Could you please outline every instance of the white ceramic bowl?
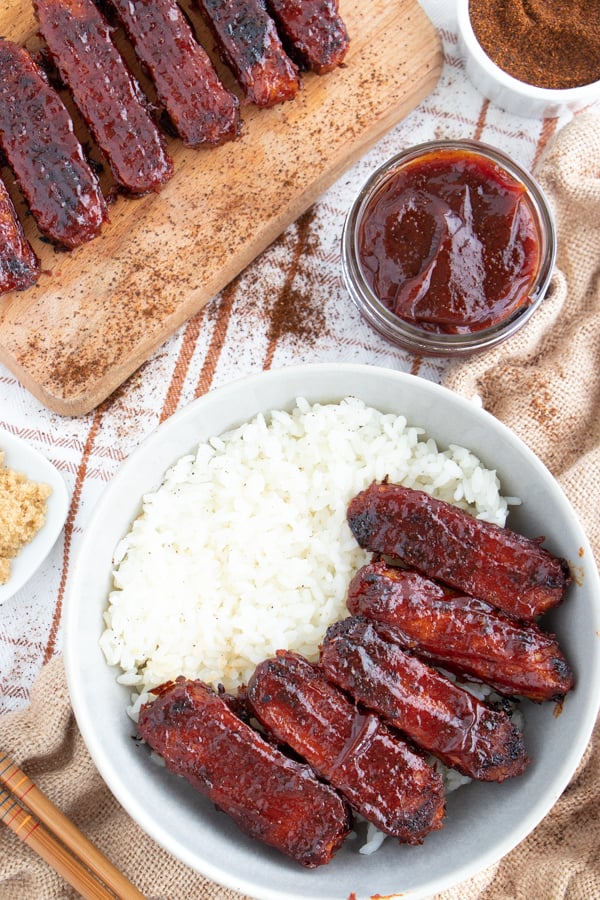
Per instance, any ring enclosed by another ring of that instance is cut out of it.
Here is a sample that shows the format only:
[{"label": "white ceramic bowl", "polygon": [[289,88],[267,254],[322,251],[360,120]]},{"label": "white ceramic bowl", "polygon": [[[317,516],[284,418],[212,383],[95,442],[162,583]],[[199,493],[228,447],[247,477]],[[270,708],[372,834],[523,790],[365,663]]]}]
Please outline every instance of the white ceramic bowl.
[{"label": "white ceramic bowl", "polygon": [[[79,727],[96,764],[115,796],[141,827],[176,857],[215,881],[264,900],[346,900],[351,894],[360,900],[376,895],[424,898],[461,881],[498,860],[524,838],[550,810],[570,780],[588,742],[598,712],[600,672],[600,585],[590,547],[573,511],[554,479],[532,452],[502,424],[470,402],[424,379],[375,367],[352,365],[311,365],[252,376],[209,393],[163,423],[124,463],[99,502],[82,540],[65,604],[64,647],[69,687]],[[497,469],[505,493],[522,497],[522,507],[511,513],[511,526],[530,536],[546,535],[546,546],[573,562],[577,575],[564,604],[547,617],[575,671],[577,685],[556,717],[553,704],[525,704],[527,747],[533,761],[524,776],[502,784],[471,783],[448,796],[446,825],[418,847],[400,846],[389,838],[373,856],[359,855],[356,842],[347,842],[329,865],[307,871],[282,855],[248,838],[185,782],[153,763],[146,749],[130,738],[135,730],[125,711],[130,692],[115,681],[117,672],[106,665],[98,645],[109,588],[113,549],[140,510],[141,495],[158,486],[167,467],[202,440],[272,408],[290,408],[298,395],[313,401],[337,401],[351,394],[382,410],[405,414],[410,422],[422,425],[442,447],[455,442],[471,448],[487,466]]]},{"label": "white ceramic bowl", "polygon": [[511,113],[534,118],[557,117],[569,112],[574,112],[600,100],[600,81],[578,87],[565,89],[547,89],[528,84],[513,77],[494,63],[479,44],[473,30],[469,15],[469,0],[457,0],[457,17],[459,48],[468,76],[476,88],[486,97],[500,107]]},{"label": "white ceramic bowl", "polygon": [[48,484],[52,490],[47,502],[47,514],[45,523],[29,544],[25,545],[18,555],[11,561],[11,574],[9,580],[0,587],[0,604],[6,601],[25,585],[46,559],[61,533],[69,507],[69,496],[66,484],[62,476],[49,460],[23,440],[7,431],[0,430],[0,449],[4,454],[4,463],[7,467],[23,473],[31,481]]}]

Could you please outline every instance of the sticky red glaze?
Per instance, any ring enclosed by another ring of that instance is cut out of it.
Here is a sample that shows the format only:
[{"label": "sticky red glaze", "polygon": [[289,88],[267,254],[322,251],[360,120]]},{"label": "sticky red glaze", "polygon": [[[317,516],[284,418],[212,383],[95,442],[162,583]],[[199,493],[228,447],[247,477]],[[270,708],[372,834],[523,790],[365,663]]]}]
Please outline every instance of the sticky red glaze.
[{"label": "sticky red glaze", "polygon": [[360,546],[368,550],[394,557],[424,574],[475,597],[480,598],[518,618],[532,619],[561,602],[571,574],[566,561],[551,554],[540,545],[540,541],[530,539],[509,530],[477,519],[455,506],[433,498],[424,492],[389,483],[374,483],[350,502],[348,509],[348,522]]},{"label": "sticky red glaze", "polygon": [[363,567],[354,577],[349,587],[347,602],[349,611],[390,626],[388,636],[400,645],[413,651],[423,658],[458,674],[476,679],[509,696],[521,696],[536,701],[561,700],[574,684],[573,673],[554,635],[545,632],[534,622],[523,623],[501,613],[485,602],[444,587],[419,574],[377,562]]},{"label": "sticky red glaze", "polygon": [[327,863],[341,845],[350,828],[349,812],[346,805],[334,790],[318,781],[309,768],[284,756],[235,715],[226,700],[200,681],[188,681],[181,678],[156,689],[157,699],[141,708],[138,726],[139,734],[164,759],[168,769],[185,778],[198,790],[231,816],[243,831],[288,855],[303,865],[311,868]]},{"label": "sticky red glaze", "polygon": [[214,33],[223,60],[228,64],[249,100],[260,107],[268,107],[294,98],[301,86],[297,68],[285,52],[273,21],[266,11],[264,0],[233,0],[225,4],[220,0],[195,0]]},{"label": "sticky red glaze", "polygon": [[444,811],[443,783],[440,776],[421,756],[389,731],[376,715],[359,712],[319,669],[297,654],[282,651],[259,665],[249,681],[247,699],[256,717],[276,739],[289,746],[344,795],[352,807],[381,830],[409,844],[421,843],[429,831],[441,828]]},{"label": "sticky red glaze", "polygon": [[0,293],[4,293],[14,290],[23,290],[36,282],[40,272],[40,266],[38,258],[27,240],[11,199],[4,183],[0,179]]},{"label": "sticky red glaze", "polygon": [[191,27],[175,0],[111,0],[138,56],[153,80],[159,102],[167,111],[179,135],[187,146],[196,147],[206,143],[215,146],[238,136],[240,127],[238,99],[226,89],[220,80],[208,55],[195,39]]},{"label": "sticky red glaze", "polygon": [[41,232],[59,246],[71,249],[95,237],[107,217],[106,205],[97,181],[84,156],[82,148],[73,131],[72,121],[59,95],[52,88],[25,48],[0,38],[0,144]]},{"label": "sticky red glaze", "polygon": [[173,164],[166,152],[163,140],[146,107],[142,93],[112,41],[110,27],[92,0],[34,0],[34,10],[51,58],[100,148],[105,155],[115,179],[128,193],[141,194],[158,190],[173,175]]},{"label": "sticky red glaze", "polygon": [[475,779],[498,782],[522,774],[528,762],[522,735],[505,712],[492,709],[416,657],[408,654],[390,640],[384,628],[358,615],[337,623],[328,629],[321,650],[320,664],[328,678],[348,693],[361,705],[377,713],[422,748],[434,754],[446,764]]},{"label": "sticky red glaze", "polygon": [[358,257],[366,281],[380,301],[400,318],[429,331],[444,333],[468,333],[487,328],[508,318],[518,308],[527,303],[539,266],[541,252],[539,231],[526,188],[497,164],[468,149],[432,151],[399,167],[369,201],[359,228]]},{"label": "sticky red glaze", "polygon": [[346,56],[349,46],[349,36],[345,25],[339,14],[337,0],[267,0],[268,9],[276,22],[285,44],[293,57],[298,59],[303,66],[321,75],[331,71],[341,65]]}]

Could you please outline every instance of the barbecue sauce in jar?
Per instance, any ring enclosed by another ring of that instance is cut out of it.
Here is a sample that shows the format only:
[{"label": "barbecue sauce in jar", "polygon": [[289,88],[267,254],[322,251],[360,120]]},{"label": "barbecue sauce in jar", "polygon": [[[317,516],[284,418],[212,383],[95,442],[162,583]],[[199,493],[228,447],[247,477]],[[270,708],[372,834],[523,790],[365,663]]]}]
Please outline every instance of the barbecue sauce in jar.
[{"label": "barbecue sauce in jar", "polygon": [[413,158],[395,168],[366,202],[356,234],[357,260],[366,283],[384,306],[401,319],[429,332],[463,334],[488,329],[512,316],[520,307],[529,303],[540,266],[541,246],[538,218],[525,185],[494,160],[470,149],[441,147]]}]

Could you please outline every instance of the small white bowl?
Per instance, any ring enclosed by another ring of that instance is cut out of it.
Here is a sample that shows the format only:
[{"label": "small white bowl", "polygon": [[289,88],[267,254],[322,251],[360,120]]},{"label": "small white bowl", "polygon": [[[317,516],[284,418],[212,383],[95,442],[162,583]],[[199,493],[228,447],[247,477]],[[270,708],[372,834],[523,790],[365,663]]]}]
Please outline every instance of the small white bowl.
[{"label": "small white bowl", "polygon": [[48,484],[52,490],[47,502],[47,514],[45,523],[29,544],[25,545],[20,552],[11,562],[11,574],[8,582],[0,586],[0,605],[11,597],[32,577],[51,551],[62,530],[69,507],[69,497],[67,488],[64,480],[58,471],[44,456],[21,439],[0,429],[0,449],[4,454],[4,465],[18,472],[22,472],[31,481]]},{"label": "small white bowl", "polygon": [[[293,367],[252,376],[210,392],[167,420],[128,458],[102,496],[85,531],[71,576],[65,604],[64,649],[69,687],[77,722],[97,767],[119,802],[142,828],[171,853],[206,877],[261,900],[363,900],[375,896],[427,898],[493,864],[516,845],[545,817],[568,784],[586,748],[598,712],[600,672],[600,583],[592,552],[574,512],[554,478],[531,451],[508,428],[473,403],[425,379],[373,366],[325,364]],[[449,795],[446,825],[418,847],[400,846],[391,838],[370,857],[358,853],[360,841],[348,841],[329,865],[310,871],[248,838],[185,782],[151,760],[147,749],[131,739],[136,729],[126,713],[130,690],[116,682],[117,670],[107,665],[99,645],[111,579],[113,551],[139,512],[143,494],[159,485],[166,469],[180,457],[196,449],[198,442],[272,409],[291,408],[299,395],[311,402],[335,402],[351,394],[384,411],[405,415],[412,424],[421,424],[442,448],[454,442],[471,448],[487,466],[497,470],[505,494],[522,498],[522,505],[511,510],[510,526],[532,537],[545,534],[547,547],[569,559],[577,570],[566,600],[545,619],[547,627],[556,633],[575,672],[576,685],[557,716],[553,704],[525,704],[525,743],[533,761],[524,775],[501,784],[472,783]]]},{"label": "small white bowl", "polygon": [[568,112],[574,112],[590,105],[600,99],[600,81],[568,89],[550,89],[538,87],[519,80],[510,75],[493,62],[478,42],[472,27],[469,14],[469,0],[457,0],[457,17],[459,48],[468,76],[476,88],[491,101],[508,112],[532,118],[549,118],[558,117]]}]

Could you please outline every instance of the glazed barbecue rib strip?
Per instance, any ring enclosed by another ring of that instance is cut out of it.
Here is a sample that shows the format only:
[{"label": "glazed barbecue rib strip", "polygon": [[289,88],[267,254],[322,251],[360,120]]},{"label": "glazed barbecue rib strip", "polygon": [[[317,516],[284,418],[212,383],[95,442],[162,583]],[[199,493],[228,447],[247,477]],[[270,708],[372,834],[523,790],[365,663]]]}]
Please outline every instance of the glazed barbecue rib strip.
[{"label": "glazed barbecue rib strip", "polygon": [[348,807],[332,788],[318,781],[309,767],[287,758],[235,715],[225,700],[201,681],[190,681],[180,678],[156,689],[157,699],[142,707],[138,724],[139,734],[164,760],[168,769],[180,775],[231,817],[244,832],[283,852],[305,866],[312,868],[327,863],[341,845],[351,827]]},{"label": "glazed barbecue rib strip", "polygon": [[347,607],[352,614],[361,615],[388,626],[388,634],[393,640],[431,663],[440,665],[450,671],[488,684],[503,695],[524,697],[536,701],[561,700],[574,685],[573,673],[554,635],[545,632],[535,623],[524,623],[503,614],[483,601],[466,596],[426,578],[419,573],[390,566],[381,561],[366,565],[353,577],[348,590]]},{"label": "glazed barbecue rib strip", "polygon": [[50,57],[104,155],[118,184],[131,194],[142,194],[157,190],[173,175],[173,164],[166,152],[162,138],[145,105],[141,90],[111,39],[111,28],[92,0],[34,0],[34,8],[42,35],[48,47]]},{"label": "glazed barbecue rib strip", "polygon": [[291,57],[297,60],[303,67],[311,70],[320,75],[327,73],[341,65],[348,51],[349,39],[346,27],[339,14],[337,0],[267,0],[268,9],[276,23],[284,44]]},{"label": "glazed barbecue rib strip", "polygon": [[435,755],[447,765],[474,779],[498,782],[522,774],[528,762],[522,735],[505,712],[492,709],[414,656],[408,654],[387,639],[384,629],[363,617],[351,617],[328,628],[321,650],[320,664],[328,678],[353,697],[356,702],[377,713],[389,724],[398,729],[423,749]]},{"label": "glazed barbecue rib strip", "polygon": [[23,290],[35,283],[40,275],[40,263],[33,249],[25,236],[24,232],[5,184],[0,179],[0,293],[4,293],[14,290]]},{"label": "glazed barbecue rib strip", "polygon": [[256,717],[274,738],[290,747],[318,773],[344,795],[352,807],[381,830],[408,844],[420,844],[428,832],[441,828],[444,811],[443,783],[440,776],[419,754],[390,732],[376,715],[359,712],[337,687],[326,680],[324,673],[298,654],[283,651],[259,665],[249,680],[246,699]]},{"label": "glazed barbecue rib strip", "polygon": [[73,131],[73,123],[59,95],[48,83],[47,79],[26,50],[14,43],[0,38],[0,145],[42,234],[59,246],[72,249],[96,236],[107,217],[107,208],[96,177],[88,165],[81,146]]},{"label": "glazed barbecue rib strip", "polygon": [[154,83],[159,103],[166,109],[175,128],[185,145],[196,148],[204,144],[217,145],[238,136],[240,125],[238,100],[221,82],[208,55],[196,40],[191,27],[175,0],[110,0],[140,60]]},{"label": "glazed barbecue rib strip", "polygon": [[223,60],[231,69],[248,99],[259,107],[269,107],[281,102],[293,99],[299,90],[300,84],[297,68],[285,53],[274,22],[266,11],[264,0],[231,0],[225,3],[220,0],[196,0],[197,5],[206,19],[213,33]]},{"label": "glazed barbecue rib strip", "polygon": [[400,560],[406,565],[472,596],[478,597],[518,618],[532,619],[559,604],[571,579],[566,561],[554,556],[540,546],[540,542],[475,518],[459,508],[431,497],[426,493],[395,484],[384,482],[372,484],[350,502],[347,515],[350,527],[361,547]]}]

